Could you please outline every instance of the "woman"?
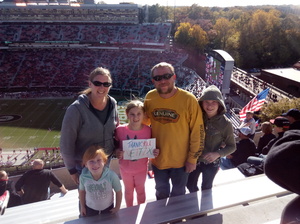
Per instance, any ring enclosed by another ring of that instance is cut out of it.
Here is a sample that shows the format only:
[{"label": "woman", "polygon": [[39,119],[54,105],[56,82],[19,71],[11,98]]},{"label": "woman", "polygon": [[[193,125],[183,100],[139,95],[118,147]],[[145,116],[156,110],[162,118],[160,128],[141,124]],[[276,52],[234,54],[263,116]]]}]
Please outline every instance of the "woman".
[{"label": "woman", "polygon": [[262,149],[273,139],[277,137],[272,133],[273,129],[272,124],[269,122],[264,122],[263,124],[262,122],[261,132],[262,130],[263,134],[260,138],[258,142],[257,151],[258,154],[260,154],[262,153]]},{"label": "woman", "polygon": [[119,123],[117,109],[117,103],[115,99],[108,95],[108,93],[112,85],[112,79],[109,70],[99,67],[90,73],[88,82],[89,86],[86,90],[82,91],[78,99],[69,106],[65,114],[62,125],[60,147],[61,153],[65,164],[73,180],[77,184],[79,184],[79,175],[82,169],[82,157],[86,149],[92,145],[100,146],[104,148],[107,155],[112,156],[114,149],[114,132],[116,127]]},{"label": "woman", "polygon": [[207,88],[203,91],[202,95],[199,100],[200,106],[203,112],[203,116],[206,134],[205,135],[205,145],[204,150],[202,154],[199,158],[196,170],[189,174],[187,186],[190,192],[195,192],[199,190],[198,186],[198,181],[200,173],[202,173],[202,184],[201,189],[203,190],[212,188],[213,180],[219,169],[220,165],[220,158],[230,154],[235,151],[236,147],[233,131],[232,125],[229,119],[225,115],[226,110],[222,95],[220,91],[216,86],[212,85]]}]

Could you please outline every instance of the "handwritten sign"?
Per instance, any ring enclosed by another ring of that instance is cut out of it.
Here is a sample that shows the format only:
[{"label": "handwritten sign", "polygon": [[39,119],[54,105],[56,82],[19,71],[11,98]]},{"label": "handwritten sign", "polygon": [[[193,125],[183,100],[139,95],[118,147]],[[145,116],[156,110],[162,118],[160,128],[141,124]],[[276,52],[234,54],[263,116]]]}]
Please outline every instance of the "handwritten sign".
[{"label": "handwritten sign", "polygon": [[156,139],[154,138],[150,138],[152,139],[136,139],[124,140],[123,143],[123,149],[124,153],[123,158],[126,160],[134,160],[142,158],[154,158],[153,151],[156,147]]}]

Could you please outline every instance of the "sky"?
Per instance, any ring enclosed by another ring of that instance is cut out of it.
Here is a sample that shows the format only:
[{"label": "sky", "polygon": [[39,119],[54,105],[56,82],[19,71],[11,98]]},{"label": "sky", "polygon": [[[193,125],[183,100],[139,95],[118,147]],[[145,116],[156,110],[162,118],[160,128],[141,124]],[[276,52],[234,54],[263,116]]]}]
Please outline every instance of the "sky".
[{"label": "sky", "polygon": [[132,2],[136,4],[146,5],[145,4],[151,5],[158,4],[162,6],[190,6],[194,4],[197,4],[198,6],[209,7],[217,6],[220,7],[244,6],[251,5],[290,5],[288,4],[296,5],[300,5],[300,1],[298,0],[126,0],[101,0],[104,2],[108,4],[118,4],[121,2]]}]

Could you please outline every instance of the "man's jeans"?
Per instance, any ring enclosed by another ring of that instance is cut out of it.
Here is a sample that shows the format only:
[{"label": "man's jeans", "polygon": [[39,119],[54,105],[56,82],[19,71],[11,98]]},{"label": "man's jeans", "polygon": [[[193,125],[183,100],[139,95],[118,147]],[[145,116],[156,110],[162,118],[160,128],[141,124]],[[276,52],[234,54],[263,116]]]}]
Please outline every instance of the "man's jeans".
[{"label": "man's jeans", "polygon": [[[152,165],[152,167],[156,184],[156,196],[157,200],[165,199],[166,198],[175,196],[184,195],[188,177],[188,173],[185,172],[185,168],[186,167],[165,169],[161,170]],[[172,189],[170,193],[170,190],[170,179],[172,184]]]},{"label": "man's jeans", "polygon": [[229,159],[225,157],[221,157],[221,162],[220,166],[222,170],[225,170],[235,168],[235,167],[232,162],[231,159]]}]

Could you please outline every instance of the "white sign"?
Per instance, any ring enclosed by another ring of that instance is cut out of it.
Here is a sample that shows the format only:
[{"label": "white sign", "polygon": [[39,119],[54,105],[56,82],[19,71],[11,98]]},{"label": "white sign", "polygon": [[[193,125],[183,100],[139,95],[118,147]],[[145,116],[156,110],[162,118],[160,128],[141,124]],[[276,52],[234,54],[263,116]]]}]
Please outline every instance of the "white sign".
[{"label": "white sign", "polygon": [[124,152],[123,159],[128,160],[134,160],[142,158],[154,158],[153,151],[156,147],[156,139],[154,138],[150,138],[152,139],[136,139],[124,140],[123,143],[123,150]]}]

